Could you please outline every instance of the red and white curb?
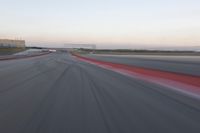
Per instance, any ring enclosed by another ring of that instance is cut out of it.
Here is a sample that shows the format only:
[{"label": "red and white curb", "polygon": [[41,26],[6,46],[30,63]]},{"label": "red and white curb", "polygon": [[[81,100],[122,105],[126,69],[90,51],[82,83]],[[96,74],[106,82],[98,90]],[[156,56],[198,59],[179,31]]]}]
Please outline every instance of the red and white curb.
[{"label": "red and white curb", "polygon": [[170,72],[157,70],[153,69],[144,68],[122,64],[107,62],[89,58],[81,56],[76,54],[71,54],[74,56],[78,59],[85,62],[96,65],[100,67],[114,71],[131,77],[144,80],[150,82],[158,84],[172,89],[177,91],[191,96],[196,98],[200,99],[200,76],[194,76],[185,74],[177,73]]}]

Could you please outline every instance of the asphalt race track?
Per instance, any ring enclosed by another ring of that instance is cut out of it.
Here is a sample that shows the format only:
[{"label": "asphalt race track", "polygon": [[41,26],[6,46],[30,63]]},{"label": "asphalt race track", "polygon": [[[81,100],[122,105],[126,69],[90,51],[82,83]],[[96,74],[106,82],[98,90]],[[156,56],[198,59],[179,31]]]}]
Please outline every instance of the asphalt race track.
[{"label": "asphalt race track", "polygon": [[[9,60],[0,61],[0,133],[200,133],[200,101],[177,92],[165,87],[141,80],[136,79],[84,62],[80,61],[74,57],[67,53],[61,53],[57,52],[46,55],[25,59]],[[198,72],[181,67],[178,72],[184,72],[198,75]],[[175,66],[169,68],[175,70]],[[150,62],[149,66],[153,65]]]}]

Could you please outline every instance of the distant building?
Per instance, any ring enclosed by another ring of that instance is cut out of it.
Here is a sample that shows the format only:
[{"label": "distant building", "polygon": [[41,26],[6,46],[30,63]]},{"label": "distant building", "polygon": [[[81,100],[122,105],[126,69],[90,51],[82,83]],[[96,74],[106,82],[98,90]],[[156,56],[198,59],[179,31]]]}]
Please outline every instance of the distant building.
[{"label": "distant building", "polygon": [[16,40],[4,39],[0,39],[0,48],[25,48],[25,40]]}]

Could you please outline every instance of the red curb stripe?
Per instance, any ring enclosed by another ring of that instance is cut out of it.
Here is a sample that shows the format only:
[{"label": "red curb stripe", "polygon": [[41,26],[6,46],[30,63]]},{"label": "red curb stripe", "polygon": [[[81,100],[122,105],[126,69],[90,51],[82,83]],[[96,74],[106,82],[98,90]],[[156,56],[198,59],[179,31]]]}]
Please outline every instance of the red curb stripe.
[{"label": "red curb stripe", "polygon": [[89,58],[80,56],[81,55],[74,54],[72,54],[80,59],[81,59],[92,62],[93,63],[102,65],[107,66],[114,67],[112,68],[124,70],[129,72],[136,73],[140,74],[157,78],[164,79],[165,79],[178,82],[183,84],[190,85],[194,86],[199,88],[200,86],[200,76],[194,76],[185,74],[169,72],[153,69],[144,68],[122,64],[113,63],[109,62],[101,61],[94,59]]}]

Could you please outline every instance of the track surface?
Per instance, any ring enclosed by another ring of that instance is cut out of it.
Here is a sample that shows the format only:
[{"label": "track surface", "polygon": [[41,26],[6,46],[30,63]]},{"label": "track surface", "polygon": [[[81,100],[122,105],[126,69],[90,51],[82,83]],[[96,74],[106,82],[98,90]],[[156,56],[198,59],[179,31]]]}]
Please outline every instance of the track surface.
[{"label": "track surface", "polygon": [[161,56],[143,55],[124,56],[112,55],[86,55],[86,57],[93,58],[98,60],[124,64],[142,67],[144,68],[148,68],[165,71],[182,73],[191,75],[200,76],[200,56]]},{"label": "track surface", "polygon": [[164,87],[127,77],[123,75],[86,63],[77,60],[68,54],[64,53],[54,53],[48,55],[26,59],[5,61],[0,61],[0,132],[3,133],[135,133],[200,133],[200,101],[190,98]]}]

